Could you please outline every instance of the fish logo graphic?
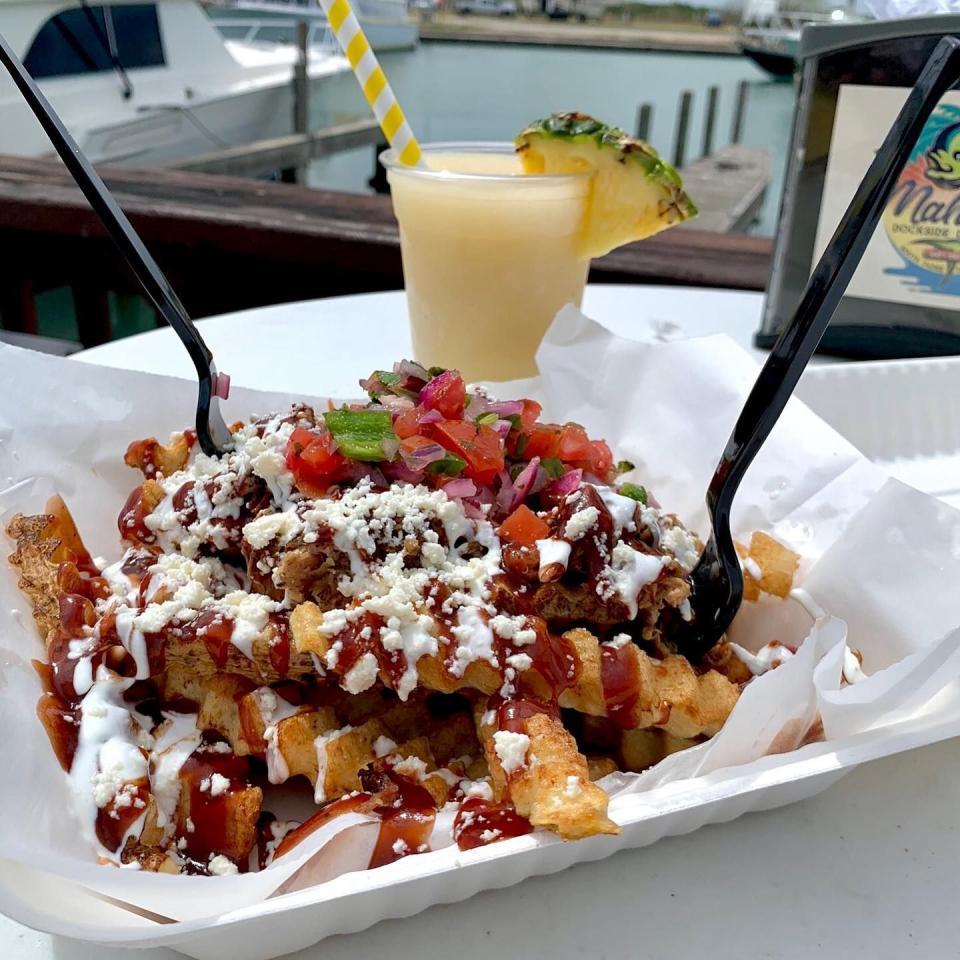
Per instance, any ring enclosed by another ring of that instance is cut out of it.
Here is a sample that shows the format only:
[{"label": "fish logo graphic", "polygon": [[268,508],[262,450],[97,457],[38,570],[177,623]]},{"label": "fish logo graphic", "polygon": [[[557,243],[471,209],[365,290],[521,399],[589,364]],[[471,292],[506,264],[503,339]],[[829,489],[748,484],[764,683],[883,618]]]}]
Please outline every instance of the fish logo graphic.
[{"label": "fish logo graphic", "polygon": [[939,182],[952,189],[960,188],[960,123],[955,123],[941,130],[933,147],[926,155],[928,165],[925,172],[928,179]]},{"label": "fish logo graphic", "polygon": [[925,126],[898,181],[883,216],[883,226],[888,239],[903,261],[902,267],[886,268],[884,272],[899,279],[909,289],[960,297],[960,107],[942,102]]}]

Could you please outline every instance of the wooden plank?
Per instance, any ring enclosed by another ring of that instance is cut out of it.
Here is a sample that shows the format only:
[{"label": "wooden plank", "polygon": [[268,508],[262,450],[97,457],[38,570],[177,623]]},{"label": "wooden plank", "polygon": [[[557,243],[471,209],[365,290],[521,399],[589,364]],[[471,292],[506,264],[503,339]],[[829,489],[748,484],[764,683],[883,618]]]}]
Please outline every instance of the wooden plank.
[{"label": "wooden plank", "polygon": [[[99,170],[193,315],[201,316],[275,303],[350,293],[403,288],[398,232],[389,197],[350,194],[177,170],[105,168]],[[0,304],[25,280],[40,290],[93,277],[107,290],[136,291],[135,281],[60,161],[0,156],[0,245],[17,253],[0,276]],[[762,290],[767,280],[772,243],[768,238],[674,230],[616,251],[592,264],[591,282],[676,284]],[[97,337],[97,330],[81,331],[83,338]]]},{"label": "wooden plank", "polygon": [[622,49],[640,51],[664,51],[721,55],[740,55],[735,32],[729,28],[707,29],[696,23],[660,28],[645,28],[639,25],[621,25],[610,23],[592,23],[554,22],[541,18],[534,19],[454,16],[446,13],[420,21],[420,41],[439,41],[524,44],[530,45],[571,46],[591,49]]},{"label": "wooden plank", "polygon": [[685,166],[681,171],[685,188],[699,208],[699,216],[688,223],[695,229],[722,233],[743,232],[749,229],[759,214],[770,179],[771,164],[769,155],[765,150],[737,145],[732,145]]},{"label": "wooden plank", "polygon": [[312,160],[338,152],[376,144],[382,139],[377,121],[371,118],[346,123],[307,133],[296,133],[226,148],[192,157],[176,166],[182,170],[238,177],[253,178],[291,167],[302,167]]}]

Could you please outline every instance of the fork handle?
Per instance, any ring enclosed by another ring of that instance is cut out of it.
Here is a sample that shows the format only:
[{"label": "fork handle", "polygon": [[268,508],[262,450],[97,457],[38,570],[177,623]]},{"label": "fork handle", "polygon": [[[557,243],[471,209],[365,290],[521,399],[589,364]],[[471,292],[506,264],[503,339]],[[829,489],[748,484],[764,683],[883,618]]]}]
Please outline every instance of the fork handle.
[{"label": "fork handle", "polygon": [[960,39],[945,35],[938,43],[857,190],[852,201],[815,268],[789,324],[781,332],[759,374],[734,427],[711,482],[706,499],[712,514],[728,515],[733,497],[746,471],[778,419],[824,333],[866,249],[905,164],[928,119],[941,98],[960,78]]},{"label": "fork handle", "polygon": [[4,39],[0,34],[0,59],[51,141],[65,165],[160,314],[177,333],[187,350],[196,368],[199,382],[196,427],[199,442],[205,454],[214,455],[230,443],[231,436],[219,409],[218,396],[225,396],[229,381],[216,371],[212,354],[171,285],[135,230],[42,92]]}]

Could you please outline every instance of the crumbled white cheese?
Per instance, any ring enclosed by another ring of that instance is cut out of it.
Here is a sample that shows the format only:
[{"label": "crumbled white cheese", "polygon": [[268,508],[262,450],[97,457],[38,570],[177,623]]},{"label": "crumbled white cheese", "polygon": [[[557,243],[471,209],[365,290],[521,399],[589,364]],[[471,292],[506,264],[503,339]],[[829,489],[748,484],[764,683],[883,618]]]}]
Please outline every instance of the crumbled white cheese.
[{"label": "crumbled white cheese", "polygon": [[228,876],[238,874],[238,868],[234,862],[230,860],[222,854],[216,854],[211,856],[208,862],[208,870],[211,875],[216,876]]},{"label": "crumbled white cheese", "polygon": [[488,780],[479,780],[473,781],[465,779],[460,781],[459,788],[465,799],[470,798],[477,798],[489,801],[493,801],[493,792],[491,784]]},{"label": "crumbled white cheese", "polygon": [[294,511],[290,510],[281,512],[261,515],[244,525],[243,530],[244,539],[255,549],[263,549],[276,539],[281,546],[287,544],[299,534],[304,526],[302,522]]},{"label": "crumbled white cheese", "polygon": [[384,735],[380,735],[373,743],[373,749],[376,757],[380,758],[388,755],[396,749],[397,745],[395,741]]},{"label": "crumbled white cheese", "polygon": [[526,766],[527,760],[527,754],[530,744],[530,738],[525,734],[508,731],[498,731],[493,735],[495,751],[504,771],[508,776]]},{"label": "crumbled white cheese", "polygon": [[759,581],[763,579],[763,573],[758,563],[752,558],[750,556],[742,558],[742,564],[743,568],[754,580]]},{"label": "crumbled white cheese", "polygon": [[564,794],[569,798],[573,799],[579,796],[582,792],[582,785],[581,780],[578,776],[570,775],[566,779],[566,783],[564,789]]},{"label": "crumbled white cheese", "polygon": [[523,672],[527,670],[532,666],[533,662],[532,658],[528,655],[524,653],[517,653],[506,658],[506,661],[510,668],[518,672]]},{"label": "crumbled white cheese", "polygon": [[564,529],[564,537],[570,541],[576,541],[583,537],[587,532],[595,526],[599,518],[599,510],[593,506],[588,506],[574,513],[567,522]]},{"label": "crumbled white cheese", "polygon": [[357,661],[342,677],[342,686],[347,692],[356,695],[372,687],[378,678],[379,666],[376,656],[370,652],[365,652]]},{"label": "crumbled white cheese", "polygon": [[683,570],[690,573],[699,561],[699,553],[694,540],[690,533],[680,526],[674,526],[662,532],[660,540],[661,548],[672,554]]},{"label": "crumbled white cheese", "polygon": [[393,764],[394,771],[413,780],[422,781],[427,775],[426,765],[424,761],[418,757],[412,756],[401,759]]}]

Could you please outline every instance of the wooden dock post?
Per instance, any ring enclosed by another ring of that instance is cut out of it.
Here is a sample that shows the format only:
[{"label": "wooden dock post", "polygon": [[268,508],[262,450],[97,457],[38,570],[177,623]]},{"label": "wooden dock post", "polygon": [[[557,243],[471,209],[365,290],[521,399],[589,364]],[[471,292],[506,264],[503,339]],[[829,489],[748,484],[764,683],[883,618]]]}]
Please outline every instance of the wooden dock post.
[{"label": "wooden dock post", "polygon": [[674,144],[673,157],[673,165],[678,168],[682,166],[685,158],[690,115],[692,104],[693,95],[691,91],[683,91],[680,98]]},{"label": "wooden dock post", "polygon": [[708,89],[708,95],[702,142],[701,157],[708,157],[712,153],[719,94],[719,86],[711,85]]},{"label": "wooden dock post", "polygon": [[[309,133],[309,108],[308,47],[309,23],[302,19],[297,22],[296,44],[297,56],[293,72],[293,134],[305,135]],[[306,164],[294,167],[286,168],[281,171],[281,181],[293,183],[306,183]]]},{"label": "wooden dock post", "polygon": [[749,90],[749,85],[747,80],[741,80],[738,84],[731,133],[731,143],[735,145],[740,143],[743,131],[743,126]]},{"label": "wooden dock post", "polygon": [[638,107],[636,118],[636,137],[641,140],[649,140],[650,131],[652,127],[653,106],[649,103],[645,103]]}]

